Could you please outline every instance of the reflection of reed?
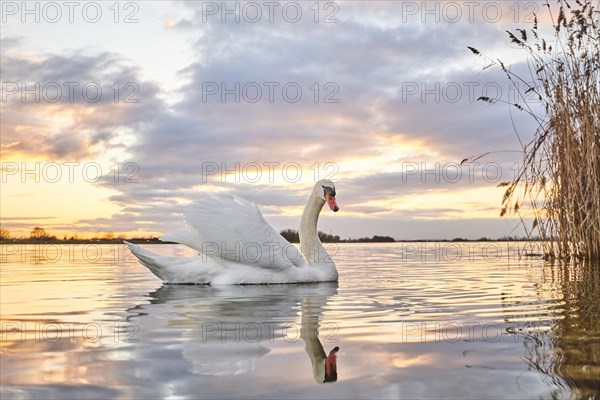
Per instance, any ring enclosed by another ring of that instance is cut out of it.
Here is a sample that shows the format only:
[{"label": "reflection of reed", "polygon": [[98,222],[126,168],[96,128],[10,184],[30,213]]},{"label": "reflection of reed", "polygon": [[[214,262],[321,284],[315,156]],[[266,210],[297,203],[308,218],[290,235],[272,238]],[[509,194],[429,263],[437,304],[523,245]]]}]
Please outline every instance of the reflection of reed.
[{"label": "reflection of reed", "polygon": [[[523,357],[531,370],[541,373],[545,382],[550,386],[569,388],[577,398],[595,398],[600,392],[600,271],[599,265],[581,264],[567,264],[555,265],[548,263],[542,267],[541,274],[534,281],[539,302],[545,302],[549,314],[547,323],[539,322],[539,314],[525,313],[517,315],[513,314],[505,321],[511,323],[510,319],[517,317],[520,321],[527,320],[518,324],[519,328],[510,332],[523,337],[524,350]],[[508,313],[512,308],[523,307],[523,302],[510,302],[507,296],[503,301],[503,307]],[[536,303],[531,303],[531,311],[535,310]]]},{"label": "reflection of reed", "polygon": [[553,333],[552,340],[557,352],[560,356],[558,362],[554,364],[554,373],[562,378],[583,397],[599,396],[600,390],[600,265],[582,263],[577,265],[548,266],[552,274],[549,278],[551,284],[561,292],[564,303],[557,315],[556,328]]}]

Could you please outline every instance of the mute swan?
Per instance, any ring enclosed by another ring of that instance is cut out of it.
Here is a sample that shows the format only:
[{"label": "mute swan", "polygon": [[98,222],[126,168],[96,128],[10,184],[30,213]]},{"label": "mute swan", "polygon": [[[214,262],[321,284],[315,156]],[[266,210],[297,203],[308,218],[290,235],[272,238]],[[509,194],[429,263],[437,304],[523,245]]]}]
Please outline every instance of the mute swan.
[{"label": "mute swan", "polygon": [[189,257],[166,256],[157,254],[125,241],[132,253],[163,282],[173,284],[270,284],[337,281],[338,277],[336,266],[318,238],[317,221],[322,208],[326,202],[334,213],[339,210],[335,197],[335,184],[329,180],[321,180],[315,184],[301,218],[299,229],[301,255],[298,250],[278,233],[266,222],[256,205],[239,197],[216,195],[207,196],[189,207],[185,213],[188,231],[170,233],[163,236],[159,240],[183,244],[199,252],[199,256]]}]

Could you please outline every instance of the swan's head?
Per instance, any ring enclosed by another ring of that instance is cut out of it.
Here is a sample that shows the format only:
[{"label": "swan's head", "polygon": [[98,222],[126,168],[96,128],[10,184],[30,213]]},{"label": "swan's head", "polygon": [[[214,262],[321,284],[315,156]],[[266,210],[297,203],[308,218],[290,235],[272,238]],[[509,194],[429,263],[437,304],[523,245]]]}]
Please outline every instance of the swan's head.
[{"label": "swan's head", "polygon": [[337,204],[335,196],[336,196],[336,191],[334,183],[330,180],[321,180],[315,184],[314,191],[317,196],[325,201],[329,206],[332,211],[336,212],[340,209]]},{"label": "swan's head", "polygon": [[339,351],[339,347],[336,346],[335,348],[331,350],[326,360],[325,370],[324,383],[331,382],[337,382],[337,352]]}]

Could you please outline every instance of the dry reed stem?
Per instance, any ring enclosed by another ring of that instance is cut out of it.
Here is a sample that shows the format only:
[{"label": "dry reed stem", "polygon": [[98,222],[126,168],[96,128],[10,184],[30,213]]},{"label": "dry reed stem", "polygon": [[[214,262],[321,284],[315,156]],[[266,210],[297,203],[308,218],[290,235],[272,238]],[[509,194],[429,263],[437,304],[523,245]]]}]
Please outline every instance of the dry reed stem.
[{"label": "dry reed stem", "polygon": [[[572,4],[563,0],[557,0],[559,11],[555,19],[549,3],[545,3],[551,15],[554,34],[552,44],[540,36],[536,16],[533,28],[508,32],[510,40],[526,51],[532,70],[532,84],[527,84],[526,89],[519,93],[522,102],[511,105],[528,113],[536,120],[538,127],[533,140],[523,146],[523,168],[513,181],[500,184],[507,187],[502,202],[501,215],[512,214],[520,217],[529,236],[536,230],[545,244],[547,257],[564,259],[577,258],[600,259],[600,33],[599,12],[590,1],[576,1]],[[536,114],[524,101],[525,95],[532,92],[536,95],[545,112],[542,116]],[[500,67],[511,83],[527,81],[513,73],[499,60],[490,60],[490,66]],[[526,226],[523,217],[528,212],[534,216],[533,226]],[[474,54],[483,56],[478,50],[468,47]],[[483,102],[496,102],[486,98],[480,98]]]}]

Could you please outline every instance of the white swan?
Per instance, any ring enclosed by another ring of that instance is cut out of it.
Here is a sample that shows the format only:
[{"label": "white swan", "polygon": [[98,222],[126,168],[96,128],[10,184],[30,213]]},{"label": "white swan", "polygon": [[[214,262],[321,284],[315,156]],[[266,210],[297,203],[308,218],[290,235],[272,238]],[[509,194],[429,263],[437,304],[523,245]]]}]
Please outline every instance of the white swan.
[{"label": "white swan", "polygon": [[302,214],[299,231],[301,253],[266,222],[256,205],[244,199],[232,196],[210,195],[195,203],[185,211],[185,216],[189,230],[167,234],[159,238],[163,241],[183,244],[199,252],[199,256],[189,257],[164,256],[154,253],[129,242],[125,242],[138,260],[164,282],[174,284],[263,284],[337,281],[338,275],[335,264],[318,238],[317,221],[322,208],[326,201],[334,213],[338,211],[334,182],[327,180],[322,180],[316,183]]}]

